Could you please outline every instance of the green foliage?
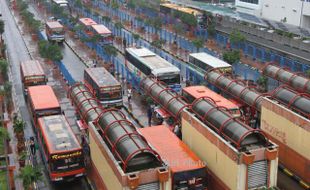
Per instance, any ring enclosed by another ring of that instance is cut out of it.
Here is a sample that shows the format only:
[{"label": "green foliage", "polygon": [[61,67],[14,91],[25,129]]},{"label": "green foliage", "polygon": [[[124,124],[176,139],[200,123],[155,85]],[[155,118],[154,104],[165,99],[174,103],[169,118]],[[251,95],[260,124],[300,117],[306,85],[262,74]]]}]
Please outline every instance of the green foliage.
[{"label": "green foliage", "polygon": [[240,61],[240,51],[236,50],[232,50],[234,51],[229,51],[224,53],[223,56],[224,61],[228,62],[229,64],[233,64],[239,61]]},{"label": "green foliage", "polygon": [[193,45],[197,48],[197,52],[200,51],[198,50],[204,46],[204,39],[200,38],[197,38],[192,41]]},{"label": "green foliage", "polygon": [[260,76],[256,82],[258,84],[262,86],[266,86],[268,82],[268,78],[264,76],[261,76],[261,78]]},{"label": "green foliage", "polygon": [[3,190],[1,189],[5,190],[9,188],[8,187],[7,181],[8,183],[7,175],[7,171],[3,170],[1,170],[0,173],[0,189]]},{"label": "green foliage", "polygon": [[306,74],[306,76],[310,78],[310,69],[309,69],[305,72]]},{"label": "green foliage", "polygon": [[155,29],[155,33],[156,33],[161,29],[162,25],[162,21],[160,17],[157,17],[151,20],[151,27],[152,25]]},{"label": "green foliage", "polygon": [[195,16],[191,14],[189,14],[181,13],[181,14],[180,18],[182,22],[183,22],[189,26],[192,27],[196,27],[197,25],[197,20]]},{"label": "green foliage", "polygon": [[2,126],[0,128],[0,139],[2,140],[9,139],[9,134],[6,128]]},{"label": "green foliage", "polygon": [[22,151],[19,155],[19,159],[17,160],[26,160],[27,156],[27,152],[26,151]]},{"label": "green foliage", "polygon": [[59,46],[56,44],[51,43],[47,41],[42,41],[44,40],[40,41],[39,42],[39,52],[41,56],[41,57],[46,58],[53,61],[61,61],[63,58],[62,52]]},{"label": "green foliage", "polygon": [[3,76],[7,76],[8,66],[8,62],[4,59],[0,59],[0,71],[2,75]]},{"label": "green foliage", "polygon": [[134,10],[136,7],[136,0],[129,0],[127,4],[128,8]]},{"label": "green foliage", "polygon": [[117,54],[117,50],[114,46],[110,45],[106,45],[105,47],[104,45],[104,50],[107,55],[115,57]]},{"label": "green foliage", "polygon": [[216,33],[215,25],[213,22],[207,26],[207,30],[208,34],[210,37],[214,37]]},{"label": "green foliage", "polygon": [[29,190],[34,182],[42,181],[43,180],[43,176],[41,172],[41,168],[39,167],[33,167],[30,165],[26,165],[25,167],[21,169],[20,173],[17,177],[22,180],[23,186],[25,190]]},{"label": "green foliage", "polygon": [[119,5],[116,0],[112,0],[111,3],[112,10],[113,9],[115,10],[119,8]]},{"label": "green foliage", "polygon": [[82,8],[83,6],[82,2],[80,1],[82,0],[76,0],[76,2],[75,3],[78,8]]},{"label": "green foliage", "polygon": [[5,25],[3,20],[0,20],[0,32],[1,38],[2,40],[2,35],[4,32],[4,27]]},{"label": "green foliage", "polygon": [[231,43],[235,43],[244,42],[246,40],[245,36],[238,31],[237,30],[233,30],[231,33],[229,38]]},{"label": "green foliage", "polygon": [[177,24],[173,25],[173,29],[176,34],[176,35],[181,34],[184,32],[184,26],[180,23],[175,23]]},{"label": "green foliage", "polygon": [[24,128],[25,128],[25,124],[27,124],[21,119],[18,118],[14,120],[13,123],[13,128],[15,133],[19,133],[23,132]]},{"label": "green foliage", "polygon": [[88,42],[94,43],[98,41],[102,38],[101,35],[97,34],[95,35],[92,36],[92,37],[88,39]]},{"label": "green foliage", "polygon": [[139,39],[140,37],[140,35],[139,34],[133,33],[132,36],[134,39],[136,43]]},{"label": "green foliage", "polygon": [[161,49],[164,43],[165,45],[165,40],[159,39],[160,40],[156,40],[152,42],[151,41],[151,45],[155,47],[160,49],[160,47]]},{"label": "green foliage", "polygon": [[102,16],[102,21],[109,23],[111,22],[111,18],[107,16]]},{"label": "green foliage", "polygon": [[123,28],[123,24],[120,22],[116,22],[114,25],[116,29],[120,29]]}]

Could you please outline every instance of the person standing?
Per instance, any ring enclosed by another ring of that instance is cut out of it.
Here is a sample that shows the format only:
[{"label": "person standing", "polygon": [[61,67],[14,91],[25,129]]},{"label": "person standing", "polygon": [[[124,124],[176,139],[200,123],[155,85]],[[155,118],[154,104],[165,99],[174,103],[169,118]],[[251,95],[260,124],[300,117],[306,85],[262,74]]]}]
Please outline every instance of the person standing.
[{"label": "person standing", "polygon": [[31,137],[30,140],[30,147],[31,153],[34,157],[36,153],[36,148],[34,140],[34,137]]},{"label": "person standing", "polygon": [[153,107],[149,106],[147,111],[148,121],[148,125],[151,126],[152,116],[153,113],[152,108]]},{"label": "person standing", "polygon": [[128,101],[130,104],[132,93],[132,89],[130,88],[128,88],[128,92],[127,97],[128,97]]}]

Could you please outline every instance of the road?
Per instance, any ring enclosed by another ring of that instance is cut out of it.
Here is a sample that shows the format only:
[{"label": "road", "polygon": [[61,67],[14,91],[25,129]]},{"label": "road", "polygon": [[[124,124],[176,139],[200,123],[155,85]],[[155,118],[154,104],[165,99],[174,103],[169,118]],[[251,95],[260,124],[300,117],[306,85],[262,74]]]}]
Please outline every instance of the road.
[{"label": "road", "polygon": [[[32,59],[32,56],[29,54],[34,54],[30,48],[30,53],[26,46],[27,42],[24,41],[25,35],[22,35],[15,21],[13,16],[10,12],[5,0],[0,0],[1,5],[0,9],[2,13],[2,18],[5,22],[5,31],[4,36],[7,46],[8,54],[10,61],[10,67],[13,86],[13,96],[15,104],[16,110],[27,124],[24,130],[26,140],[35,135],[32,126],[31,118],[29,113],[24,99],[21,81],[20,72],[20,62],[23,61]],[[37,184],[39,189],[43,190],[46,189],[51,189],[60,190],[69,188],[75,190],[84,189],[82,190],[89,189],[85,178],[81,178],[81,180],[77,180],[73,182],[69,183],[57,184],[53,184],[49,183],[48,177],[44,169],[43,175],[45,182],[41,182]],[[52,72],[48,72],[48,76],[50,80],[50,84],[59,86],[61,82],[51,79]],[[43,165],[40,157],[38,153],[37,157],[37,161],[38,165]],[[77,59],[75,55],[73,56]],[[71,58],[66,58],[69,60]]]}]

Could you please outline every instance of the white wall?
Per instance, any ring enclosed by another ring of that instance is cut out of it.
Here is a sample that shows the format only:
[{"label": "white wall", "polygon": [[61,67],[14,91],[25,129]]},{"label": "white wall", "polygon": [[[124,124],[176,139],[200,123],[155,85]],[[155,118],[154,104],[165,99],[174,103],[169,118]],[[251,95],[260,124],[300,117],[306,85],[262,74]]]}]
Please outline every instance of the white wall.
[{"label": "white wall", "polygon": [[281,21],[282,20],[286,17],[286,23],[298,26],[300,25],[300,21],[302,4],[301,0],[263,0],[262,7],[262,17],[268,19],[277,21]]},{"label": "white wall", "polygon": [[261,16],[261,10],[262,0],[258,0],[258,4],[255,4],[243,2],[239,0],[236,0],[235,3],[236,8],[237,6],[237,11],[244,12],[250,14],[256,15],[257,16]]}]

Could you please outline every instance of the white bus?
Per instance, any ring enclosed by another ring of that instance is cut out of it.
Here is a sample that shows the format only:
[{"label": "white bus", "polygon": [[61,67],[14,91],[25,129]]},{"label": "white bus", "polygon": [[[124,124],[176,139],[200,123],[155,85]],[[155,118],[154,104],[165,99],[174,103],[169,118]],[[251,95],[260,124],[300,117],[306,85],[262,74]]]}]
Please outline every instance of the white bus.
[{"label": "white bus", "polygon": [[67,0],[52,0],[52,4],[60,7],[63,8],[64,11],[69,13],[70,12],[69,5]]},{"label": "white bus", "polygon": [[189,63],[190,63],[201,69],[205,72],[206,72],[212,69],[216,69],[226,73],[228,72],[228,73],[232,72],[232,66],[224,61],[208,54],[204,52],[199,52],[201,53],[191,53],[189,56]]},{"label": "white bus", "polygon": [[127,63],[127,66],[131,72],[135,73],[139,78],[144,78],[148,76],[152,76],[156,78],[156,79],[165,83],[171,88],[177,92],[180,92],[181,88],[180,81],[180,71],[178,68],[159,56],[147,49],[143,47],[133,47],[129,48],[126,48],[125,55],[126,59],[131,63]]}]

